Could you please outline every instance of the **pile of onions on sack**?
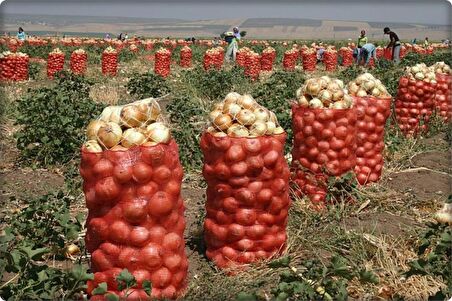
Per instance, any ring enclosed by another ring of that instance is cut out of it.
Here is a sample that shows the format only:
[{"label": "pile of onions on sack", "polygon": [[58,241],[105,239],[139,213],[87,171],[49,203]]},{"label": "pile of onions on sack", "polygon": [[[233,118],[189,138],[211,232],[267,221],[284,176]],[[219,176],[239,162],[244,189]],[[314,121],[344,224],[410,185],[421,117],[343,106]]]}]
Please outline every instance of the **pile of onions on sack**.
[{"label": "pile of onions on sack", "polygon": [[261,59],[259,54],[253,51],[249,52],[246,58],[245,71],[245,76],[249,76],[252,80],[256,80],[259,76],[260,71],[261,67],[261,63],[260,61]]},{"label": "pile of onions on sack", "polygon": [[14,52],[6,51],[0,54],[0,80],[3,81],[11,80],[14,81],[19,81],[28,80],[29,58],[27,54],[20,52]]},{"label": "pile of onions on sack", "polygon": [[446,121],[452,120],[452,102],[451,100],[452,78],[450,66],[442,62],[437,62],[430,68],[435,71],[437,83],[435,93],[435,106],[438,114]]},{"label": "pile of onions on sack", "polygon": [[339,54],[341,55],[342,59],[342,66],[349,66],[353,65],[354,60],[353,57],[353,49],[352,49],[349,47],[341,47],[339,50]]},{"label": "pile of onions on sack", "polygon": [[222,65],[223,49],[222,47],[217,47],[209,49],[205,52],[203,59],[203,64],[204,68],[206,71],[212,68],[220,69]]},{"label": "pile of onions on sack", "polygon": [[344,88],[344,84],[341,80],[332,78],[328,76],[323,76],[321,77],[308,79],[303,86],[296,91],[297,102],[300,106],[305,107],[316,108],[347,109],[353,107],[353,100],[351,96],[347,94]]},{"label": "pile of onions on sack", "polygon": [[386,88],[381,82],[381,81],[375,78],[371,73],[365,73],[360,75],[354,80],[350,81],[347,86],[347,90],[350,95],[360,97],[373,96],[379,98],[389,98],[391,97]]},{"label": "pile of onions on sack", "polygon": [[144,146],[153,146],[159,143],[168,143],[171,138],[170,129],[161,121],[161,110],[155,99],[146,99],[133,102],[133,103],[121,106],[110,106],[105,108],[98,119],[90,122],[87,128],[87,141],[84,146],[89,152],[100,152],[107,149],[115,151],[123,151],[135,146],[143,145]]},{"label": "pile of onions on sack", "polygon": [[440,74],[444,74],[449,75],[452,73],[451,70],[450,66],[444,62],[440,61],[442,62],[437,62],[431,67],[435,73]]},{"label": "pile of onions on sack", "polygon": [[182,47],[180,53],[180,66],[184,68],[188,68],[191,67],[192,63],[192,51],[190,47],[186,45]]},{"label": "pile of onions on sack", "polygon": [[103,51],[102,55],[102,59],[101,66],[103,75],[104,74],[109,74],[114,76],[117,74],[118,60],[118,51],[114,48],[110,46]]},{"label": "pile of onions on sack", "polygon": [[405,72],[406,76],[411,80],[421,80],[428,83],[435,84],[436,84],[436,79],[435,72],[424,63],[420,63],[415,65],[411,67],[406,67]]},{"label": "pile of onions on sack", "polygon": [[227,136],[234,137],[256,137],[266,135],[280,134],[284,132],[284,128],[280,127],[275,114],[267,109],[261,106],[254,100],[252,96],[247,94],[241,95],[235,92],[231,92],[226,95],[225,99],[221,102],[216,104],[209,115],[209,118],[211,123],[207,131],[217,137],[223,137]]}]

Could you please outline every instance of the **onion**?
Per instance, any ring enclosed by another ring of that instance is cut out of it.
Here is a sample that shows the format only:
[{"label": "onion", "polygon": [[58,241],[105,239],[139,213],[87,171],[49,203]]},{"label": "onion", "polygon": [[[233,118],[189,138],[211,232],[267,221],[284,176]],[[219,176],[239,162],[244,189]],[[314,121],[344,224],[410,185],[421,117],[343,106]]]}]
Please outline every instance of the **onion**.
[{"label": "onion", "polygon": [[228,129],[232,124],[232,119],[230,115],[226,114],[219,114],[215,119],[213,123],[217,128],[223,131]]},{"label": "onion", "polygon": [[265,134],[267,130],[267,125],[265,121],[256,121],[256,122],[252,124],[249,131],[251,136],[261,136]]},{"label": "onion", "polygon": [[215,104],[213,109],[216,110],[223,111],[223,103],[219,103]]},{"label": "onion", "polygon": [[222,114],[222,111],[218,110],[214,110],[209,113],[209,118],[212,123],[218,115]]},{"label": "onion", "polygon": [[121,139],[122,133],[121,127],[116,123],[112,122],[107,122],[107,123],[101,126],[100,127],[97,134],[97,138],[100,144],[106,148],[110,148],[118,144],[120,144],[119,143]]},{"label": "onion", "polygon": [[209,126],[206,131],[210,133],[215,133],[216,131],[216,130],[213,126]]},{"label": "onion", "polygon": [[228,135],[234,137],[246,137],[250,134],[249,133],[246,127],[241,125],[235,124],[235,125],[230,127],[228,130]]},{"label": "onion", "polygon": [[128,105],[123,107],[120,114],[122,123],[127,127],[131,128],[136,127],[140,127],[147,119],[147,114],[140,111],[139,107],[135,105],[131,104],[133,105]]},{"label": "onion", "polygon": [[269,111],[262,107],[258,107],[260,108],[256,108],[253,112],[255,116],[256,121],[262,121],[266,122],[269,118],[270,116]]},{"label": "onion", "polygon": [[150,108],[148,112],[148,117],[149,121],[156,121],[160,115],[161,114],[161,110],[159,105],[154,99],[151,103]]},{"label": "onion", "polygon": [[118,124],[118,125],[121,124],[121,113],[123,106],[115,106],[111,107],[111,114],[109,118],[109,121]]},{"label": "onion", "polygon": [[301,97],[302,95],[303,87],[301,87],[297,89],[296,92],[296,97],[297,99]]},{"label": "onion", "polygon": [[372,96],[378,97],[379,95],[380,97],[381,91],[377,88],[373,88],[371,92]]},{"label": "onion", "polygon": [[270,111],[269,112],[270,116],[269,121],[271,121],[276,124],[277,122],[277,118],[274,112]]},{"label": "onion", "polygon": [[115,146],[110,149],[110,151],[127,151],[127,148],[119,144]]},{"label": "onion", "polygon": [[170,131],[163,123],[157,122],[148,126],[146,129],[148,139],[157,143],[167,143],[169,142],[171,138]]},{"label": "onion", "polygon": [[97,142],[96,140],[87,140],[89,141],[85,142],[84,147],[86,151],[95,153],[100,152],[102,152],[102,148],[101,147]]},{"label": "onion", "polygon": [[353,105],[353,99],[350,95],[346,94],[345,94],[343,98],[343,100],[346,104],[348,108],[351,108]]},{"label": "onion", "polygon": [[353,81],[349,83],[348,88],[349,92],[352,94],[356,94],[360,88],[359,87],[354,81]]},{"label": "onion", "polygon": [[277,126],[273,132],[273,134],[281,134],[285,132],[283,128],[279,126],[278,127]]},{"label": "onion", "polygon": [[255,100],[253,99],[251,95],[245,94],[239,98],[237,103],[242,107],[246,109],[251,109],[257,104]]},{"label": "onion", "polygon": [[337,101],[341,100],[344,96],[344,91],[341,89],[338,90],[333,92],[332,96],[332,100]]},{"label": "onion", "polygon": [[417,72],[415,75],[415,79],[420,80],[424,79],[425,77],[425,75],[421,72]]},{"label": "onion", "polygon": [[253,124],[256,119],[254,113],[251,111],[247,109],[242,109],[238,114],[236,117],[237,120],[240,124],[245,125],[249,125]]},{"label": "onion", "polygon": [[367,96],[367,92],[365,90],[361,89],[359,89],[356,94],[356,96],[360,97],[364,97]]},{"label": "onion", "polygon": [[227,94],[224,100],[225,105],[227,103],[236,103],[239,99],[242,96],[239,93],[235,92],[231,92]]},{"label": "onion", "polygon": [[70,245],[66,247],[66,256],[72,256],[78,254],[80,252],[80,248],[76,245],[74,244],[70,244]]},{"label": "onion", "polygon": [[225,104],[223,109],[223,113],[228,114],[235,117],[240,111],[242,109],[238,104],[234,103],[228,103],[230,104]]},{"label": "onion", "polygon": [[329,104],[329,103],[332,99],[332,95],[330,91],[326,90],[322,90],[318,95],[318,97],[321,101],[325,103],[325,102]]},{"label": "onion", "polygon": [[306,93],[307,93],[314,96],[319,94],[317,93],[319,93],[321,89],[321,85],[319,81],[315,79],[309,79],[306,85]]},{"label": "onion", "polygon": [[112,109],[113,107],[111,106],[107,106],[109,107],[104,108],[99,118],[101,120],[105,122],[108,122],[110,119],[110,117],[112,113]]},{"label": "onion", "polygon": [[138,130],[134,128],[131,128],[124,131],[121,143],[124,147],[129,148],[135,146],[141,145],[146,139],[145,135]]},{"label": "onion", "polygon": [[333,103],[331,107],[333,109],[345,109],[349,108],[349,107],[345,101],[340,101]]},{"label": "onion", "polygon": [[302,106],[303,107],[307,107],[309,106],[309,102],[307,98],[303,95],[299,98],[298,99],[298,104]]},{"label": "onion", "polygon": [[322,108],[324,107],[322,102],[321,100],[317,98],[314,98],[309,101],[309,107],[312,108]]},{"label": "onion", "polygon": [[452,224],[452,204],[445,203],[441,209],[435,214],[435,219],[440,223],[448,224]]},{"label": "onion", "polygon": [[276,128],[276,124],[272,121],[267,121],[266,124],[267,129],[266,134],[268,135],[272,135],[274,131]]},{"label": "onion", "polygon": [[364,82],[363,85],[364,89],[367,91],[371,91],[375,86],[375,82],[372,80],[368,80]]},{"label": "onion", "polygon": [[344,89],[345,85],[344,87],[344,82],[342,80],[336,79],[333,81],[341,88],[339,89]]},{"label": "onion", "polygon": [[142,146],[147,147],[152,147],[158,145],[158,143],[153,141],[147,141],[143,143]]},{"label": "onion", "polygon": [[105,124],[105,122],[101,120],[93,120],[88,124],[86,132],[86,137],[87,135],[88,140],[96,140],[97,138],[97,133],[100,127],[101,126]]},{"label": "onion", "polygon": [[222,132],[215,132],[213,135],[213,136],[218,137],[225,137],[228,135],[226,133]]},{"label": "onion", "polygon": [[327,85],[327,90],[332,91],[330,92],[336,91],[341,89],[339,85],[335,82],[332,82]]}]

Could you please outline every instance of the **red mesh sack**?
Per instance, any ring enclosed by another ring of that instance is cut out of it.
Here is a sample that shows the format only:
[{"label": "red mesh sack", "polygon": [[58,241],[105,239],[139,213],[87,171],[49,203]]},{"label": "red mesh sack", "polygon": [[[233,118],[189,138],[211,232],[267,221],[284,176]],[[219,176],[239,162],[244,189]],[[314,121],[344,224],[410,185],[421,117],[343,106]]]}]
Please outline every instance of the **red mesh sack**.
[{"label": "red mesh sack", "polygon": [[264,71],[272,71],[274,61],[276,57],[276,53],[273,49],[273,51],[265,49],[262,54],[261,57],[261,70]]},{"label": "red mesh sack", "polygon": [[327,180],[329,176],[340,176],[354,168],[356,163],[356,122],[357,118],[355,108],[347,109],[316,109],[303,107],[296,105],[292,105],[292,126],[294,137],[294,145],[292,151],[292,180],[295,186],[296,193],[299,195],[306,195],[312,200],[313,204],[322,206],[326,202],[327,186]]},{"label": "red mesh sack", "polygon": [[345,48],[340,50],[340,54],[342,58],[342,66],[348,67],[349,66],[353,65],[354,60],[353,57],[353,50],[349,48]]},{"label": "red mesh sack", "polygon": [[286,226],[290,201],[288,193],[289,168],[285,160],[283,151],[286,138],[286,134],[251,138],[223,137],[216,137],[207,132],[202,135],[200,144],[204,155],[203,175],[208,185],[206,208],[207,213],[204,225],[205,240],[207,248],[206,254],[219,268],[229,268],[269,258],[279,253],[284,249],[287,237],[286,232]]},{"label": "red mesh sack", "polygon": [[63,70],[64,66],[65,56],[65,54],[61,52],[52,52],[48,54],[47,65],[47,74],[48,78],[53,79],[56,72]]},{"label": "red mesh sack", "polygon": [[297,52],[295,49],[292,49],[285,52],[283,58],[283,66],[284,70],[288,71],[292,71],[295,70],[296,62],[298,57]]},{"label": "red mesh sack", "polygon": [[212,53],[208,52],[206,52],[203,57],[203,66],[205,71],[207,71],[212,68],[215,68],[214,57],[214,55]]},{"label": "red mesh sack", "polygon": [[72,72],[76,74],[80,74],[80,75],[85,73],[87,68],[87,54],[85,51],[81,50],[77,50],[73,52],[72,53],[70,59],[70,67]]},{"label": "red mesh sack", "polygon": [[170,73],[171,56],[171,52],[168,50],[163,48],[161,49],[155,53],[155,59],[154,72],[159,75],[163,77],[167,77]]},{"label": "red mesh sack", "polygon": [[216,53],[214,56],[214,64],[217,70],[219,70],[222,68],[224,61],[224,49],[221,47],[217,47],[216,49]]},{"label": "red mesh sack", "polygon": [[20,81],[27,80],[28,78],[29,58],[27,54],[21,53],[11,53],[7,54],[2,54],[0,57],[0,81]]},{"label": "red mesh sack", "polygon": [[245,75],[250,77],[253,81],[254,80],[258,79],[260,72],[261,65],[260,64],[260,57],[257,53],[251,52],[253,53],[249,53],[246,59],[245,71]]},{"label": "red mesh sack", "polygon": [[192,51],[190,47],[186,46],[185,46],[181,49],[180,54],[180,66],[184,68],[188,68],[191,67],[192,63]]},{"label": "red mesh sack", "polygon": [[435,99],[435,104],[437,112],[446,122],[452,120],[452,104],[451,95],[452,91],[451,87],[452,77],[450,74],[444,74],[436,73],[437,86],[436,90]]},{"label": "red mesh sack", "polygon": [[13,52],[17,52],[19,48],[23,43],[22,43],[19,41],[15,39],[10,39],[7,45],[9,50],[9,51]]},{"label": "red mesh sack", "polygon": [[405,46],[401,46],[400,51],[400,58],[404,58],[406,55],[408,51],[406,47]]},{"label": "red mesh sack", "polygon": [[353,97],[357,115],[356,129],[357,133],[357,138],[356,161],[355,172],[358,182],[362,185],[377,181],[380,179],[384,163],[383,157],[384,143],[384,132],[386,121],[390,114],[391,108],[391,98],[361,97]]},{"label": "red mesh sack", "polygon": [[102,74],[106,75],[115,76],[117,75],[118,63],[118,53],[116,50],[113,52],[105,52],[105,50],[102,54],[102,63],[101,61],[102,69]]},{"label": "red mesh sack", "polygon": [[145,50],[148,51],[152,50],[154,46],[154,43],[150,41],[148,41],[143,45],[145,46]]},{"label": "red mesh sack", "polygon": [[137,146],[124,151],[115,151],[107,150],[98,153],[88,152],[82,148],[80,171],[83,181],[83,187],[88,214],[86,223],[87,229],[85,240],[87,249],[91,254],[91,267],[95,279],[88,281],[87,293],[91,295],[94,288],[103,282],[107,283],[109,292],[122,296],[125,291],[119,291],[115,279],[124,267],[137,279],[137,287],[133,288],[134,294],[146,298],[142,285],[143,281],[148,280],[152,283],[152,298],[176,298],[185,292],[188,261],[185,253],[184,232],[185,227],[184,204],[180,194],[183,172],[179,159],[178,149],[175,141],[171,140],[168,144],[161,143],[154,146]]},{"label": "red mesh sack", "polygon": [[406,77],[400,77],[399,84],[395,104],[396,119],[400,129],[406,135],[415,136],[422,132],[426,132],[428,129],[428,125],[434,106],[435,85],[419,80],[411,80]]},{"label": "red mesh sack", "polygon": [[244,67],[245,65],[246,58],[247,54],[247,51],[240,49],[236,54],[236,62],[238,66]]},{"label": "red mesh sack", "polygon": [[325,70],[328,71],[335,71],[337,66],[337,52],[334,50],[330,51],[326,50],[323,55],[323,62],[325,66]]},{"label": "red mesh sack", "polygon": [[379,60],[381,58],[384,57],[385,49],[381,47],[377,47],[376,50],[376,55]]},{"label": "red mesh sack", "polygon": [[305,51],[302,57],[302,61],[303,69],[306,71],[315,71],[316,68],[317,58],[315,51],[313,52],[311,52]]},{"label": "red mesh sack", "polygon": [[25,54],[21,53],[17,53],[14,57],[15,64],[15,71],[13,75],[13,80],[16,81],[23,81],[28,80],[29,72],[29,56]]},{"label": "red mesh sack", "polygon": [[392,48],[384,48],[384,50],[383,57],[387,60],[392,60]]}]

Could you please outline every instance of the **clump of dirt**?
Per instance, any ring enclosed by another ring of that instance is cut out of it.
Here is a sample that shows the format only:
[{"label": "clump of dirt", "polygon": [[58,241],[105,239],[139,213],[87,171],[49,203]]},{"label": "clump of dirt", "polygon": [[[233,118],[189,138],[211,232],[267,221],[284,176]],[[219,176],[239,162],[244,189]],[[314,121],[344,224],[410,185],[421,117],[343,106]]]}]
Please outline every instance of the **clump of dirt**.
[{"label": "clump of dirt", "polygon": [[430,151],[432,152],[427,152],[421,153],[412,158],[412,162],[414,166],[421,167],[427,167],[432,169],[449,173],[452,173],[451,158],[451,152]]}]

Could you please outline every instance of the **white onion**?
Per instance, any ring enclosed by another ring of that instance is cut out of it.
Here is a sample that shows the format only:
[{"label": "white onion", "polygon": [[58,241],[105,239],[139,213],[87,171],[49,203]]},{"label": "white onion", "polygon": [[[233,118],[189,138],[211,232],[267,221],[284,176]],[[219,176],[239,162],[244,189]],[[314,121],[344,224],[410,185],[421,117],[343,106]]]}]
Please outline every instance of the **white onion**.
[{"label": "white onion", "polygon": [[90,140],[96,140],[97,138],[97,134],[100,127],[101,126],[105,124],[105,122],[101,120],[93,120],[87,125],[86,135],[89,141]]},{"label": "white onion", "polygon": [[332,100],[337,101],[341,100],[342,99],[344,95],[344,91],[341,89],[338,90],[333,92],[332,96]]},{"label": "white onion", "polygon": [[303,107],[307,107],[309,106],[309,102],[307,98],[303,95],[299,98],[298,99],[298,104],[302,106]]},{"label": "white onion", "polygon": [[309,107],[312,108],[322,108],[324,107],[322,102],[321,100],[317,98],[314,98],[309,101]]},{"label": "white onion", "polygon": [[110,148],[118,144],[119,144],[120,140],[121,140],[122,132],[121,127],[116,123],[112,122],[108,122],[100,127],[97,134],[97,138],[100,144],[104,146],[106,148]]},{"label": "white onion", "polygon": [[123,107],[120,114],[122,123],[125,126],[131,128],[135,127],[139,127],[145,122],[147,118],[147,114],[140,111],[139,107],[135,105],[128,105]]},{"label": "white onion", "polygon": [[84,147],[86,151],[95,153],[100,152],[102,152],[102,148],[98,143],[96,140],[87,140],[89,141],[85,142]]},{"label": "white onion", "polygon": [[239,123],[243,125],[249,125],[253,124],[256,119],[255,115],[254,114],[251,110],[246,109],[242,109],[237,115],[236,118]]},{"label": "white onion", "polygon": [[345,101],[339,101],[332,104],[332,109],[345,109],[349,108],[349,107]]},{"label": "white onion", "polygon": [[332,95],[330,91],[326,90],[322,90],[318,95],[318,98],[323,102],[330,102],[332,99]]},{"label": "white onion", "polygon": [[306,93],[307,93],[314,96],[319,94],[318,93],[320,92],[321,88],[321,83],[317,80],[311,79],[310,81],[309,79],[306,85]]},{"label": "white onion", "polygon": [[136,146],[141,145],[146,139],[145,135],[138,130],[134,128],[131,128],[124,131],[121,143],[124,147],[129,148]]},{"label": "white onion", "polygon": [[216,117],[213,123],[217,128],[223,131],[228,129],[232,124],[232,119],[230,115],[226,114],[221,114]]},{"label": "white onion", "polygon": [[372,95],[376,97],[380,96],[381,92],[378,88],[373,88],[371,92]]},{"label": "white onion", "polygon": [[336,91],[341,89],[339,85],[335,82],[332,82],[327,85],[327,90],[331,91],[333,91],[331,92]]},{"label": "white onion", "polygon": [[242,109],[238,104],[234,103],[228,103],[230,104],[225,104],[223,109],[223,113],[228,114],[235,117],[240,111]]},{"label": "white onion", "polygon": [[415,79],[420,80],[424,79],[425,77],[425,75],[421,72],[417,72],[415,75]]},{"label": "white onion", "polygon": [[241,125],[235,124],[238,126],[231,126],[228,130],[228,135],[234,137],[246,137],[250,134],[249,133],[246,127]]},{"label": "white onion", "polygon": [[276,124],[274,122],[270,121],[269,121],[267,122],[266,123],[267,130],[266,133],[268,135],[272,135],[274,131],[276,128]]},{"label": "white onion", "polygon": [[262,107],[258,107],[260,108],[256,108],[253,112],[255,116],[256,121],[262,121],[266,122],[269,118],[270,116],[269,111]]},{"label": "white onion", "polygon": [[281,134],[285,132],[283,128],[279,126],[278,128],[277,126],[273,132],[273,134]]},{"label": "white onion", "polygon": [[371,91],[375,86],[375,82],[372,80],[368,80],[364,82],[363,85],[364,89],[367,91]]},{"label": "white onion", "polygon": [[349,109],[350,108],[353,106],[353,97],[352,97],[349,95],[348,94],[344,94],[343,100]]},{"label": "white onion", "polygon": [[148,126],[146,129],[148,139],[153,141],[157,143],[167,143],[170,141],[171,137],[170,130],[164,124],[157,122]]},{"label": "white onion", "polygon": [[227,103],[235,103],[237,102],[241,95],[239,93],[235,92],[232,92],[228,93],[225,97],[224,101],[225,105]]},{"label": "white onion", "polygon": [[360,97],[364,97],[367,96],[367,92],[365,90],[361,89],[359,89],[356,94],[356,96]]},{"label": "white onion", "polygon": [[360,88],[359,87],[354,81],[353,81],[349,83],[348,88],[349,92],[352,94],[356,94]]},{"label": "white onion", "polygon": [[238,101],[237,103],[242,107],[246,109],[251,109],[257,104],[254,99],[253,99],[251,95],[246,94],[244,95],[239,97]]}]

